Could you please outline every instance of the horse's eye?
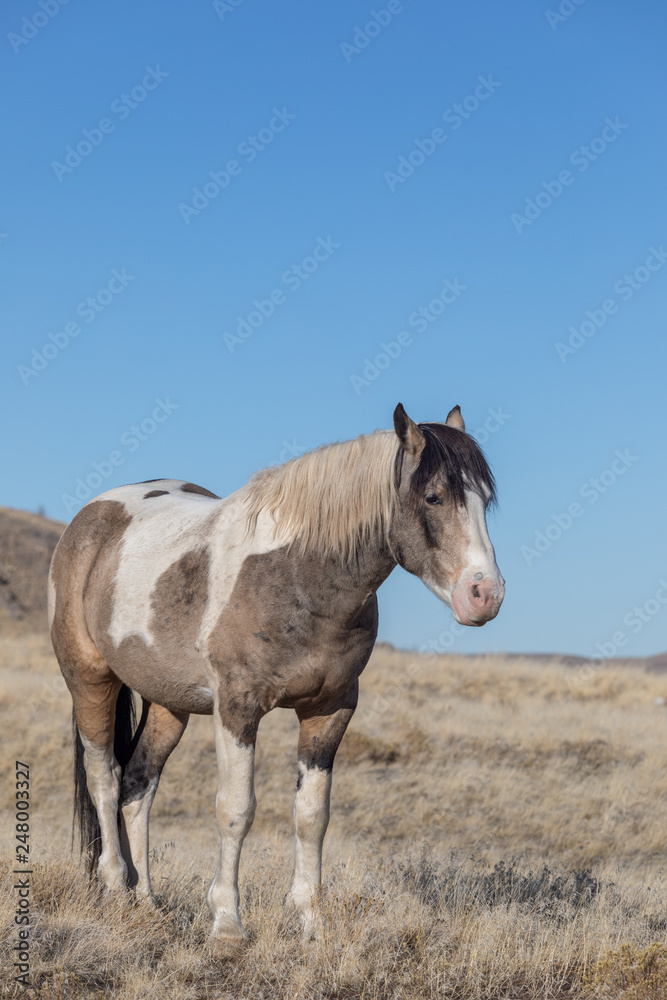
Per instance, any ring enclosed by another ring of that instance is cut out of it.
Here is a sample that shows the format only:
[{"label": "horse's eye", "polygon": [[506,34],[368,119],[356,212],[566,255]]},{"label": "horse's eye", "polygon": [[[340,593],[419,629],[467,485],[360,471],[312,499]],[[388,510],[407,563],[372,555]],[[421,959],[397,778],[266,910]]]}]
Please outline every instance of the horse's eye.
[{"label": "horse's eye", "polygon": [[440,503],[440,500],[437,494],[433,492],[428,492],[424,498],[427,503],[433,505]]}]

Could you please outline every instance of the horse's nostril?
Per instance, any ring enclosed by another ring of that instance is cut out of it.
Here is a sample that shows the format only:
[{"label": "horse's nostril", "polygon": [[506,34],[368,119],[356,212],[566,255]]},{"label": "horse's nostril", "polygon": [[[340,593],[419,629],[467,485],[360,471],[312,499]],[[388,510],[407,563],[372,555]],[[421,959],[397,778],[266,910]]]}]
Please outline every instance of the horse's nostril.
[{"label": "horse's nostril", "polygon": [[480,593],[479,588],[477,585],[473,585],[472,588],[472,593],[473,597],[479,599],[480,597]]}]

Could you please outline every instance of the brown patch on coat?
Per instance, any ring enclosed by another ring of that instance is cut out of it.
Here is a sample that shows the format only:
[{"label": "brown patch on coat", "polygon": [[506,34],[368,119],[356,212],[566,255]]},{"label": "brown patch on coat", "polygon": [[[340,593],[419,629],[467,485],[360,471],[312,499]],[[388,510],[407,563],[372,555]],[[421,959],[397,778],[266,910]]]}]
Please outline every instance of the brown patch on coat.
[{"label": "brown patch on coat", "polygon": [[65,530],[54,553],[51,566],[51,581],[55,588],[55,608],[51,634],[55,653],[73,699],[77,724],[82,735],[100,745],[108,745],[113,739],[116,700],[121,683],[97,648],[88,629],[83,600],[90,573],[100,552],[118,546],[131,519],[121,501],[93,501],[79,512]]},{"label": "brown patch on coat", "polygon": [[216,499],[221,499],[220,497],[208,490],[195,484],[187,482],[181,485],[180,488],[181,492],[197,494]]},{"label": "brown patch on coat", "polygon": [[[300,555],[288,547],[246,557],[229,600],[209,639],[210,660],[219,678],[218,699],[222,723],[240,742],[249,742],[262,715],[276,707],[293,707],[303,717],[328,716],[340,707],[368,661],[377,632],[377,601],[374,592],[395,564],[389,553],[374,554],[367,569],[362,561],[352,569],[339,556]],[[330,751],[328,743],[321,759],[328,759]],[[318,749],[312,749],[311,758],[318,759]]]},{"label": "brown patch on coat", "polygon": [[168,495],[168,491],[162,490],[152,490],[144,495],[144,499],[152,498],[161,496]]},{"label": "brown patch on coat", "polygon": [[196,548],[186,553],[159,576],[151,596],[151,605],[153,613],[149,627],[159,643],[164,643],[167,648],[176,650],[184,644],[194,646],[208,596],[208,586],[210,558],[207,548]]},{"label": "brown patch on coat", "polygon": [[149,646],[140,635],[127,636],[116,648],[109,634],[115,600],[123,600],[122,595],[116,595],[108,581],[115,579],[118,567],[120,551],[109,552],[106,562],[101,560],[91,574],[86,603],[96,643],[113,669],[123,681],[149,701],[157,703],[174,713],[189,713],[212,714],[212,700],[199,690],[209,685],[204,663],[197,650],[197,642],[203,614],[207,602],[210,557],[207,548],[195,548],[186,553],[163,572],[156,582],[151,598],[151,615],[147,625],[154,641]]},{"label": "brown patch on coat", "polygon": [[358,698],[358,679],[355,679],[338,703],[324,714],[308,714],[298,713],[301,724],[298,747],[298,759],[308,768],[316,767],[322,770],[332,770],[335,756],[343,736],[355,710]]}]

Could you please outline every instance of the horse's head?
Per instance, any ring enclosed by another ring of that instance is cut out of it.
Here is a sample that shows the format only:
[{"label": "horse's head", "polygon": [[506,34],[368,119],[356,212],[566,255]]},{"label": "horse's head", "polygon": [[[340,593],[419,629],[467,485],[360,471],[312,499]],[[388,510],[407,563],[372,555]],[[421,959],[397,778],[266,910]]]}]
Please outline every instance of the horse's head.
[{"label": "horse's head", "polygon": [[445,423],[414,424],[400,403],[394,413],[395,430],[400,442],[396,463],[396,484],[398,495],[389,534],[392,552],[401,566],[418,577],[451,608],[457,621],[464,625],[481,626],[497,615],[504,596],[504,581],[498,568],[486,524],[486,509],[495,499],[495,484],[484,455],[474,439],[467,434],[459,406],[451,410]]}]

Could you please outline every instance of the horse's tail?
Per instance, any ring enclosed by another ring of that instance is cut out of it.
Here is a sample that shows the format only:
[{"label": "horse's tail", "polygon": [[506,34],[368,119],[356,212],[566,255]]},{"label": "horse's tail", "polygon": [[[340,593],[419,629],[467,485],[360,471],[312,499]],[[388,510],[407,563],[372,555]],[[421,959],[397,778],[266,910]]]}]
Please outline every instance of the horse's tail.
[{"label": "horse's tail", "polygon": [[[97,813],[88,790],[84,762],[84,750],[79,731],[73,715],[74,755],[74,807],[73,830],[78,829],[80,849],[86,858],[88,871],[91,876],[96,871],[101,851],[101,833]],[[132,690],[123,684],[117,696],[114,732],[114,755],[123,772],[130,759],[140,733],[136,728],[136,714]],[[120,809],[118,817],[120,824]]]}]

